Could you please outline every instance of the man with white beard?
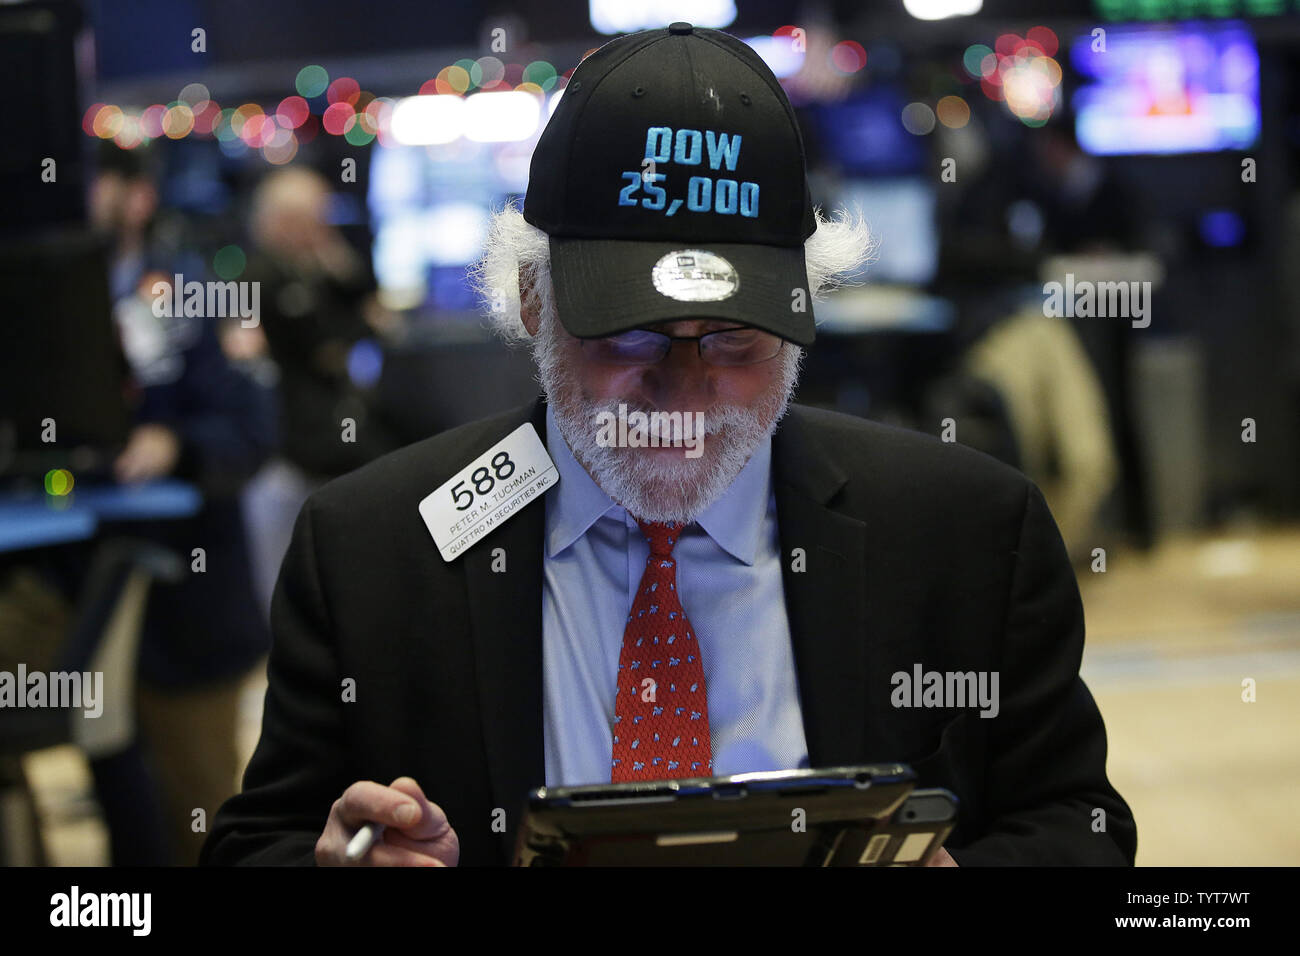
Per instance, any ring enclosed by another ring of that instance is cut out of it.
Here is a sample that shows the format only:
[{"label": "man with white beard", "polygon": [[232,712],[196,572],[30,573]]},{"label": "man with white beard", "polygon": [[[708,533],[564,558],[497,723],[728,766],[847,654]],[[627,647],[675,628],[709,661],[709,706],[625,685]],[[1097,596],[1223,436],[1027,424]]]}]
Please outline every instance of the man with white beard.
[{"label": "man with white beard", "polygon": [[[778,81],[746,45],[725,34],[678,23],[610,41],[580,63],[535,150],[525,207],[498,210],[474,277],[500,334],[532,349],[545,398],[413,445],[325,486],[303,506],[277,589],[264,728],[240,793],[220,810],[204,853],[206,863],[353,863],[346,847],[367,824],[386,828],[359,862],[368,865],[490,865],[510,862],[524,796],[532,787],[682,778],[899,761],[913,765],[919,786],[946,786],[960,798],[958,823],[933,865],[1020,863],[1133,864],[1136,838],[1131,812],[1105,776],[1105,727],[1078,671],[1084,624],[1073,573],[1041,494],[1019,473],[962,446],[791,403],[803,353],[816,336],[811,302],[870,257],[871,239],[859,217],[823,218],[809,201],[799,129]],[[996,687],[998,701],[951,701],[927,688],[899,696],[896,676],[914,673],[945,686]],[[608,442],[607,417],[630,409],[657,423],[655,441]],[[662,422],[703,420],[698,457]]]}]

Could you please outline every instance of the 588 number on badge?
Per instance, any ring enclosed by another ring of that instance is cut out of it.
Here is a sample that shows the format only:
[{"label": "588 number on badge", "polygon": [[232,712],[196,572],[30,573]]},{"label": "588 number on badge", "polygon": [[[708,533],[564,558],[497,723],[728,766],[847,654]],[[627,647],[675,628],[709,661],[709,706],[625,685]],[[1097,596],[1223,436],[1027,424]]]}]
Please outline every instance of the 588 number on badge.
[{"label": "588 number on badge", "polygon": [[558,481],[558,471],[532,423],[525,423],[473,458],[422,499],[419,504],[419,513],[445,561],[451,561],[491,533],[520,509],[540,499],[544,492]]},{"label": "588 number on badge", "polygon": [[[497,481],[507,479],[514,474],[516,467],[508,452],[502,451],[494,455],[490,462],[490,467],[482,466],[474,470],[468,479],[459,482],[449,490],[457,511],[464,511],[473,506],[475,495],[485,496],[491,493]],[[473,485],[472,492],[466,485]]]}]

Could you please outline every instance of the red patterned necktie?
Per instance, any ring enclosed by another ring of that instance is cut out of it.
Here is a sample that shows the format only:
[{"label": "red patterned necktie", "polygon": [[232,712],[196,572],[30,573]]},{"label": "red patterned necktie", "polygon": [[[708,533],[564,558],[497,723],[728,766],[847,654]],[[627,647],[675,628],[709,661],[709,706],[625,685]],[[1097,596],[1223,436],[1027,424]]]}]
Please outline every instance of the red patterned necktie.
[{"label": "red patterned necktie", "polygon": [[637,521],[651,548],[626,625],[618,672],[613,737],[612,782],[712,776],[712,765],[706,687],[699,646],[676,590],[676,562],[671,553],[682,525]]}]

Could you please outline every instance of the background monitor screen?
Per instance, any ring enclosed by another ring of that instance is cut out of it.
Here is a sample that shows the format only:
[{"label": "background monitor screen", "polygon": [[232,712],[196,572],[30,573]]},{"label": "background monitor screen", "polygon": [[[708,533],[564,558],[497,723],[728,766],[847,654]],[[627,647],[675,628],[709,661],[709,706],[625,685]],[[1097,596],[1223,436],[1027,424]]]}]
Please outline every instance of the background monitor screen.
[{"label": "background monitor screen", "polygon": [[870,87],[842,102],[810,108],[807,112],[815,128],[815,137],[825,151],[823,159],[847,175],[895,175],[923,172],[927,158],[924,139],[907,132],[900,118],[908,100],[896,89],[884,84]]},{"label": "background monitor screen", "polygon": [[1078,143],[1084,150],[1097,155],[1179,153],[1250,148],[1256,141],[1260,127],[1259,90],[1259,58],[1252,33],[1245,24],[1233,21],[1220,23],[1182,24],[1162,27],[1106,28],[1103,52],[1089,33],[1075,40],[1070,60],[1083,79],[1073,99]]},{"label": "background monitor screen", "polygon": [[860,208],[877,244],[874,261],[868,263],[857,278],[868,278],[873,282],[924,285],[933,279],[938,265],[939,237],[936,220],[936,198],[933,184],[916,176],[848,180],[841,187],[833,205]]},{"label": "background monitor screen", "polygon": [[373,265],[379,288],[393,306],[441,311],[473,311],[477,305],[466,275],[466,267],[478,257],[487,233],[491,210],[526,188],[527,157],[532,144],[479,144],[462,141],[449,147],[402,146],[377,149],[373,151],[367,203],[374,228]]}]

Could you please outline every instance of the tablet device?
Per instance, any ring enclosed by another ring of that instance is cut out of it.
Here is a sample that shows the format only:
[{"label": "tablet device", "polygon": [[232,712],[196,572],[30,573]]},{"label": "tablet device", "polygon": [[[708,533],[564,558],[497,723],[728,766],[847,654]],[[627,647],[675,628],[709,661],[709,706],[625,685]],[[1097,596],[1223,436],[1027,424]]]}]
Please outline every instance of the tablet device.
[{"label": "tablet device", "polygon": [[[633,866],[754,865],[821,866],[862,856],[866,836],[876,825],[889,822],[915,786],[915,772],[905,764],[868,765],[568,787],[543,787],[530,792],[516,843],[514,866]],[[840,847],[850,830],[865,838],[856,855]]]},{"label": "tablet device", "polygon": [[959,800],[954,794],[942,788],[912,790],[903,803],[887,820],[874,821],[868,826],[849,826],[844,832],[828,866],[925,866],[939,850],[955,825]]}]

